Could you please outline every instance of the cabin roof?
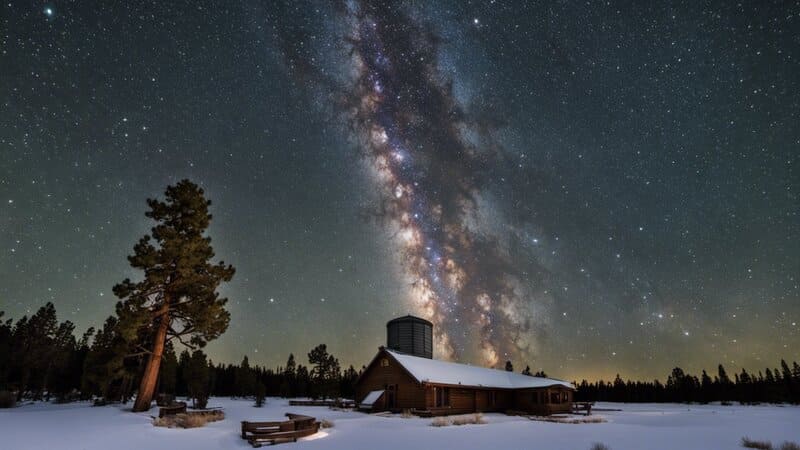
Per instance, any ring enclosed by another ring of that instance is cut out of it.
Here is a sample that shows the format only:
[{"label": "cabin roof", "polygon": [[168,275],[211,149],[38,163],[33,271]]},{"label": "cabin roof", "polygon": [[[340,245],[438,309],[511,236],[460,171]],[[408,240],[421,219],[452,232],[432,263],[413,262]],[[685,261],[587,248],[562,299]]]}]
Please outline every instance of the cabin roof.
[{"label": "cabin roof", "polygon": [[368,393],[364,399],[359,403],[363,406],[371,406],[384,394],[384,390],[376,390]]},{"label": "cabin roof", "polygon": [[480,367],[413,356],[388,349],[383,349],[388,353],[410,374],[419,382],[425,382],[441,384],[510,389],[541,388],[555,386],[560,386],[575,389],[571,383],[556,379],[529,376],[518,373]]}]

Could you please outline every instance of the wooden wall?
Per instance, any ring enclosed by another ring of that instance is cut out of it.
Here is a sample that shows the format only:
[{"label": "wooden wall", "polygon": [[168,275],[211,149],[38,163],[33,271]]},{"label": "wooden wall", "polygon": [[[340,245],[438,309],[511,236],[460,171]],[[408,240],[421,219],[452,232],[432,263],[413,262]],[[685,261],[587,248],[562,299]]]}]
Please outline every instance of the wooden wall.
[{"label": "wooden wall", "polygon": [[[361,401],[371,391],[387,389],[389,385],[395,385],[396,404],[394,409],[426,409],[426,393],[424,388],[419,384],[391,357],[382,352],[378,356],[366,370],[359,380],[356,387],[356,402]],[[374,405],[374,410],[381,410],[389,408],[385,403],[388,394],[384,393],[382,399]],[[382,365],[384,358],[388,363],[387,367]]]},{"label": "wooden wall", "polygon": [[[515,402],[513,409],[544,415],[559,413],[571,412],[573,398],[573,394],[572,390],[561,387],[552,387],[540,389],[527,389],[516,391]],[[567,395],[567,402],[552,403],[552,393],[556,393],[560,396]]]},{"label": "wooden wall", "polygon": [[[564,387],[512,390],[426,384],[420,384],[404,370],[396,360],[382,350],[359,379],[356,388],[356,401],[360,402],[370,391],[385,390],[390,386],[395,386],[395,404],[392,409],[386,404],[387,393],[374,405],[373,410],[393,409],[398,410],[409,409],[426,410],[436,414],[455,414],[478,411],[486,412],[515,410],[544,415],[548,414],[570,412],[573,399],[573,391]],[[449,406],[440,409],[435,406],[434,388],[449,388]],[[552,403],[552,393],[567,395],[567,402]]]}]

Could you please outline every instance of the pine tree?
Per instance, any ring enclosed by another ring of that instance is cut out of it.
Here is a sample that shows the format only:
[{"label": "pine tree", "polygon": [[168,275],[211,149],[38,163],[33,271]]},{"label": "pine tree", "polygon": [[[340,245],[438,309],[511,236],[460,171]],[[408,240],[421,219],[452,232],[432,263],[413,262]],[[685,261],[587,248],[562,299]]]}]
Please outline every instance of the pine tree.
[{"label": "pine tree", "polygon": [[785,393],[784,398],[788,399],[790,402],[795,403],[800,402],[800,395],[798,395],[800,391],[796,388],[792,371],[784,359],[781,359],[781,371],[784,384]]},{"label": "pine tree", "polygon": [[731,381],[726,372],[722,364],[718,364],[718,369],[719,389],[718,398],[719,400],[726,401],[731,400]]},{"label": "pine tree", "polygon": [[309,372],[307,367],[301,364],[297,368],[297,373],[296,380],[297,378],[296,393],[297,396],[305,397],[310,396],[309,388],[310,386],[310,377]]},{"label": "pine tree", "polygon": [[[0,321],[0,361],[9,362],[11,361],[12,353],[12,337],[13,323],[12,319],[9,319],[5,322]],[[8,389],[9,375],[11,364],[2,364],[0,367],[0,391],[6,390]],[[0,320],[4,316],[4,312],[0,310]]]},{"label": "pine tree", "polygon": [[189,395],[193,400],[193,406],[196,408],[205,408],[209,395],[209,390],[210,372],[206,356],[201,350],[195,350],[187,362],[187,366],[184,374],[184,378],[188,388]]},{"label": "pine tree", "polygon": [[176,382],[176,395],[188,395],[189,391],[188,388],[188,384],[186,381],[189,368],[189,362],[191,358],[191,355],[188,350],[183,350],[178,357],[178,364]]},{"label": "pine tree", "polygon": [[226,330],[229,322],[229,313],[223,308],[228,299],[220,298],[216,290],[222,282],[230,281],[234,273],[234,268],[221,262],[214,265],[209,262],[214,256],[210,238],[204,235],[212,217],[207,210],[211,202],[205,199],[203,190],[188,180],[166,188],[166,201],[148,199],[149,210],[145,215],[156,222],[150,235],[145,235],[134,247],[134,254],[128,257],[131,267],[144,271],[144,280],[136,282],[126,279],[114,287],[114,293],[122,300],[116,305],[123,337],[137,346],[139,352],[148,356],[133,411],[144,411],[150,408],[165,345],[168,340],[175,339],[192,348],[203,347],[207,342],[216,338]]},{"label": "pine tree", "polygon": [[703,369],[702,372],[700,384],[701,390],[701,400],[703,403],[707,403],[711,401],[711,394],[713,383],[710,377],[707,373],[705,369]]},{"label": "pine tree", "polygon": [[13,333],[14,347],[12,351],[14,356],[12,361],[19,371],[19,389],[17,401],[21,401],[24,393],[29,389],[35,390],[34,398],[38,398],[44,388],[42,384],[45,380],[44,375],[48,370],[52,353],[52,337],[56,332],[58,325],[54,305],[49,302],[28,319],[25,315],[16,323]]},{"label": "pine tree", "polygon": [[169,394],[175,394],[176,390],[178,366],[178,360],[172,342],[168,342],[166,345],[160,369],[159,382],[159,392]]},{"label": "pine tree", "polygon": [[529,366],[527,364],[525,368],[521,373],[524,375],[531,376],[532,376],[532,374]]},{"label": "pine tree", "polygon": [[286,366],[284,370],[280,390],[280,395],[284,397],[291,397],[295,396],[296,386],[296,362],[293,354],[290,354],[287,360]]},{"label": "pine tree", "polygon": [[324,344],[320,344],[309,352],[308,356],[309,362],[313,367],[310,373],[310,381],[313,382],[314,389],[311,393],[313,397],[321,396],[324,397],[335,397],[338,393],[338,386],[340,375],[340,368],[338,360],[327,352],[327,346]]},{"label": "pine tree", "polygon": [[512,362],[509,360],[507,360],[505,364],[505,371],[512,372],[514,370]]},{"label": "pine tree", "polygon": [[234,383],[236,388],[236,392],[238,396],[245,397],[253,396],[255,394],[256,384],[256,376],[249,364],[248,356],[245,356],[242,362],[235,372],[235,379]]},{"label": "pine tree", "polygon": [[339,398],[341,395],[341,369],[339,360],[332,355],[328,355],[327,374],[325,380],[325,394],[331,398]]},{"label": "pine tree", "polygon": [[355,395],[355,383],[358,378],[359,374],[351,364],[344,372],[342,375],[340,391],[342,397],[352,399]]},{"label": "pine tree", "polygon": [[85,359],[81,387],[84,396],[93,395],[100,395],[105,402],[118,397],[112,394],[112,385],[124,378],[125,370],[123,357],[127,351],[127,345],[117,331],[118,319],[111,315],[106,320],[102,329],[96,333],[92,344]]}]

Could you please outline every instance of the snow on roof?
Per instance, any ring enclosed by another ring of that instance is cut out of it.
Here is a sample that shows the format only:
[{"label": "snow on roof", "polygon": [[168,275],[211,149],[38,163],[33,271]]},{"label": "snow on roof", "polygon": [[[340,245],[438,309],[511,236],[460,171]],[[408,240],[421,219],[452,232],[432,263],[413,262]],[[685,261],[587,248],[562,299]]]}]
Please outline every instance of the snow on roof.
[{"label": "snow on roof", "polygon": [[417,381],[456,385],[513,389],[528,388],[540,388],[554,386],[562,386],[575,389],[571,383],[555,379],[530,376],[508,371],[492,369],[413,356],[386,349]]},{"label": "snow on roof", "polygon": [[377,391],[372,391],[368,393],[366,397],[360,402],[360,405],[365,406],[372,406],[381,396],[384,392],[384,390],[375,390]]}]

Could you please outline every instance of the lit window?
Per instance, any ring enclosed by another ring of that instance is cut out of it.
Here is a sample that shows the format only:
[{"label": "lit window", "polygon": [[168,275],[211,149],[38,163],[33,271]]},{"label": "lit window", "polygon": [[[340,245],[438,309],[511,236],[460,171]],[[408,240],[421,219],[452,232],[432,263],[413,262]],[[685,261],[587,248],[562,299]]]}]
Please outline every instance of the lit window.
[{"label": "lit window", "polygon": [[381,367],[387,367],[389,366],[389,362],[388,358],[383,358],[381,361]]}]

